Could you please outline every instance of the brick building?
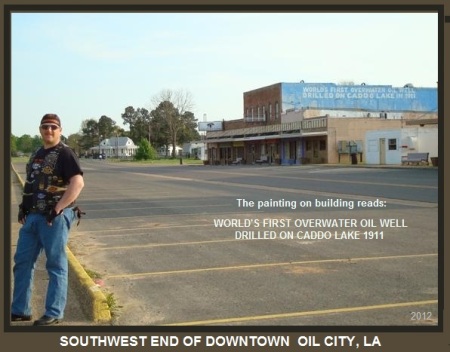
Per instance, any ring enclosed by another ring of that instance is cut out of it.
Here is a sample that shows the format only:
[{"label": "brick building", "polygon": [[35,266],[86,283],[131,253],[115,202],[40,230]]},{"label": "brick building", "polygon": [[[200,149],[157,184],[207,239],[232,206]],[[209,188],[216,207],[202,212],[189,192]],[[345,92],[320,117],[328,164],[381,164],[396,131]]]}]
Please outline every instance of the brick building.
[{"label": "brick building", "polygon": [[[406,127],[405,121],[435,127],[437,137],[437,88],[415,88],[410,85],[398,88],[390,86],[371,86],[337,85],[330,83],[313,83],[309,84],[301,83],[279,83],[243,93],[244,110],[242,119],[230,121],[223,121],[223,130],[206,132],[206,140],[208,147],[208,160],[214,164],[229,164],[237,161],[249,164],[266,162],[266,163],[287,165],[311,163],[347,163],[351,161],[351,154],[357,154],[360,162],[366,162],[366,135],[369,131],[380,130],[400,130]],[[401,141],[397,141],[396,145],[401,148]]]}]

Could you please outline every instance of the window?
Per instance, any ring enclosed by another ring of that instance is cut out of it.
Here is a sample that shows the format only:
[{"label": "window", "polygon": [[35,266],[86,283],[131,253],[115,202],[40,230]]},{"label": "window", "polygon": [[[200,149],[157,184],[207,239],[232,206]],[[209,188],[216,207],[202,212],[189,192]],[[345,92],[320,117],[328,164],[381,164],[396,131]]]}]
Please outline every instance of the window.
[{"label": "window", "polygon": [[397,150],[397,139],[388,139],[388,150]]},{"label": "window", "polygon": [[279,104],[277,101],[275,104],[275,119],[278,119],[279,117]]},{"label": "window", "polygon": [[269,119],[272,120],[272,105],[270,102],[269,107]]}]

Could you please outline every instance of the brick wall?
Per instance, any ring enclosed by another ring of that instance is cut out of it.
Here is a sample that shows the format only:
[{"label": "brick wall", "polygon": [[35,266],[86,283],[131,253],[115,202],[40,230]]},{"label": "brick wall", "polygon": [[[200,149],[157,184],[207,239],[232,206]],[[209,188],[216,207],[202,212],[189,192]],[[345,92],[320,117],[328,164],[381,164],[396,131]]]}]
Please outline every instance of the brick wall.
[{"label": "brick wall", "polygon": [[[243,95],[244,103],[244,109],[243,113],[246,117],[248,108],[248,115],[251,116],[251,110],[253,107],[253,116],[257,117],[258,111],[258,106],[260,109],[260,116],[262,116],[263,107],[265,107],[266,115],[266,124],[279,123],[280,119],[281,109],[282,105],[281,96],[281,82],[273,85],[246,92],[245,91]],[[277,102],[279,106],[278,114],[278,118],[276,118],[275,113],[275,108]],[[270,118],[270,103],[272,106],[272,118]]]}]

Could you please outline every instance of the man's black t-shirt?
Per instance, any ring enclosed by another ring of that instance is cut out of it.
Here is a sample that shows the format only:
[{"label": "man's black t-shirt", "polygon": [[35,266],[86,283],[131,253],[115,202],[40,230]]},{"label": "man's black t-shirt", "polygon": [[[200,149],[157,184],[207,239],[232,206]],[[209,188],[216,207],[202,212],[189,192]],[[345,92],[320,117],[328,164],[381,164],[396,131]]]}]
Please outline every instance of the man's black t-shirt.
[{"label": "man's black t-shirt", "polygon": [[[79,162],[78,158],[71,148],[61,143],[54,147],[46,149],[42,147],[31,157],[27,167],[27,180],[24,188],[23,201],[23,208],[28,209],[36,207],[37,203],[41,203],[40,209],[42,208],[44,199],[49,199],[44,196],[49,192],[51,178],[63,180],[59,186],[64,187],[68,185],[71,178],[76,175],[84,175]],[[61,196],[61,192],[58,192]]]}]

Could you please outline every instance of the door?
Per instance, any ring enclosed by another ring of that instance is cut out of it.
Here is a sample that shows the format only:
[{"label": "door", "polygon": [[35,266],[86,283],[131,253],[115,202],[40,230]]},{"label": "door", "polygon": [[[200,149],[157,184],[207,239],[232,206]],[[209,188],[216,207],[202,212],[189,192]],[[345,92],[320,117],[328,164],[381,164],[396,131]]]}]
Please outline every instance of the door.
[{"label": "door", "polygon": [[384,138],[380,138],[379,141],[379,161],[380,165],[382,165],[386,164],[386,139]]},{"label": "door", "polygon": [[296,141],[292,141],[289,143],[289,147],[290,161],[291,159],[290,163],[294,164],[296,163],[297,155],[297,146]]}]

